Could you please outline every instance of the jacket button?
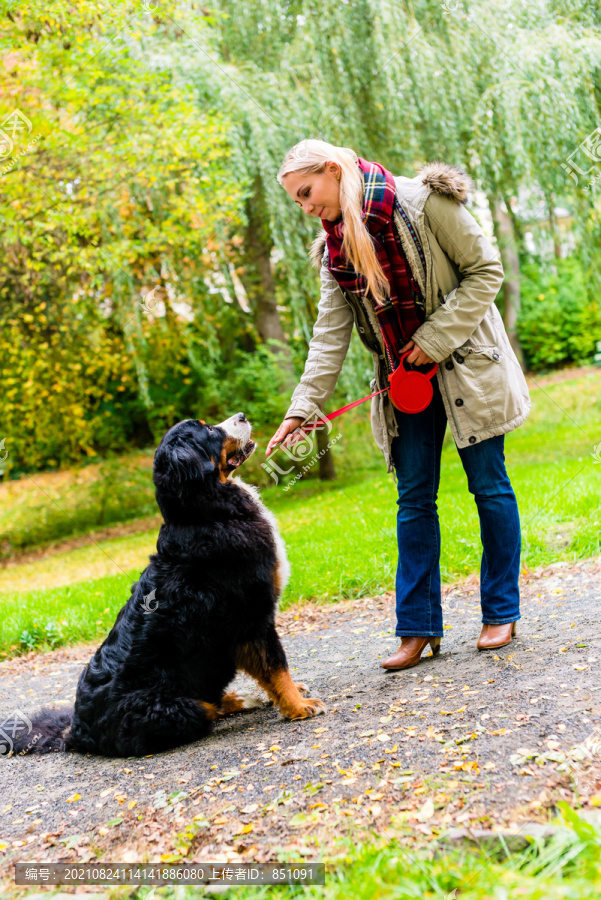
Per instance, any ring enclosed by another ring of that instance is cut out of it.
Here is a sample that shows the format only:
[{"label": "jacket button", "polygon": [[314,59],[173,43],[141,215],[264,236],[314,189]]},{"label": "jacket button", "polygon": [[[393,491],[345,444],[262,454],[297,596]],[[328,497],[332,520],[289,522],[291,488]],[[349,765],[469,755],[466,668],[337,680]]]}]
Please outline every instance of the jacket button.
[{"label": "jacket button", "polygon": [[454,355],[457,362],[459,363],[463,363],[464,361],[464,357],[457,353],[454,354]]},{"label": "jacket button", "polygon": [[472,436],[469,437],[469,443],[472,444],[476,442],[476,437],[472,435]]},{"label": "jacket button", "polygon": [[458,406],[462,406],[463,405],[463,401],[461,398],[457,398],[454,403]]},{"label": "jacket button", "polygon": [[491,355],[493,355],[493,359],[498,360],[499,358],[499,354],[495,352]]},{"label": "jacket button", "polygon": [[448,371],[449,370],[453,369],[453,362],[451,361],[449,361],[445,363],[445,367]]}]

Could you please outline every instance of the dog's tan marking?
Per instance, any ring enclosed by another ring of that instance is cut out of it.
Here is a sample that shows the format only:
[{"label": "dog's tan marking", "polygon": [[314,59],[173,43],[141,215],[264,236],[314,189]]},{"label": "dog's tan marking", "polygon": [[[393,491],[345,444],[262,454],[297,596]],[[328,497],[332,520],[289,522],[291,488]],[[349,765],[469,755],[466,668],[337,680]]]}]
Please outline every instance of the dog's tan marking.
[{"label": "dog's tan marking", "polygon": [[281,595],[285,584],[285,576],[282,570],[282,566],[279,560],[274,570],[273,581],[274,579],[274,588],[278,599]]},{"label": "dog's tan marking", "polygon": [[241,711],[245,709],[244,700],[238,696],[235,692],[231,692],[224,695],[222,699],[220,709],[219,711],[221,716],[227,716]]},{"label": "dog's tan marking", "polygon": [[199,706],[205,710],[207,720],[211,721],[215,721],[219,716],[219,708],[214,704],[203,701],[197,701]]},{"label": "dog's tan marking", "polygon": [[252,676],[267,693],[278,705],[283,716],[291,719],[306,718],[314,716],[325,711],[325,705],[318,698],[307,698],[302,695],[297,684],[293,681],[288,668],[271,671],[266,671],[263,661],[253,648],[249,647],[239,655],[238,666]]},{"label": "dog's tan marking", "polygon": [[222,484],[228,481],[233,470],[230,469],[227,464],[227,458],[239,448],[236,439],[227,436],[222,446],[219,463],[219,480]]},{"label": "dog's tan marking", "polygon": [[219,481],[224,484],[228,478],[229,471],[227,468],[227,451],[226,446],[227,442],[225,442],[222,447],[219,462]]},{"label": "dog's tan marking", "polygon": [[325,705],[316,698],[305,698],[298,689],[297,685],[292,679],[288,669],[283,669],[269,674],[269,677],[259,684],[273,697],[278,704],[282,715],[290,719],[306,718],[315,716],[321,711],[325,712]]}]

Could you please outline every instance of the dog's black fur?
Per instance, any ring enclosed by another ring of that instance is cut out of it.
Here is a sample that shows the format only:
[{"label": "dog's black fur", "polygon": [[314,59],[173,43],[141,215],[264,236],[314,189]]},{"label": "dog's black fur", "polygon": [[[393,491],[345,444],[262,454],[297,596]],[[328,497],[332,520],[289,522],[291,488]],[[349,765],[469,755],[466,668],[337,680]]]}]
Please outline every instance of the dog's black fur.
[{"label": "dog's black fur", "polygon": [[[32,729],[15,735],[13,753],[71,750],[111,756],[143,756],[195,741],[206,734],[215,718],[244,707],[231,703],[223,710],[224,691],[239,667],[251,673],[290,718],[313,715],[323,710],[320,701],[303,699],[288,674],[286,657],[274,626],[278,597],[278,553],[273,531],[260,502],[230,474],[255,448],[254,442],[236,440],[223,428],[190,418],[168,430],[155,452],[153,476],[157,502],[164,518],[157,541],[157,550],[119,613],[113,627],[80,676],[73,712],[46,708],[31,717]],[[292,701],[282,702],[281,679],[291,685]]]}]

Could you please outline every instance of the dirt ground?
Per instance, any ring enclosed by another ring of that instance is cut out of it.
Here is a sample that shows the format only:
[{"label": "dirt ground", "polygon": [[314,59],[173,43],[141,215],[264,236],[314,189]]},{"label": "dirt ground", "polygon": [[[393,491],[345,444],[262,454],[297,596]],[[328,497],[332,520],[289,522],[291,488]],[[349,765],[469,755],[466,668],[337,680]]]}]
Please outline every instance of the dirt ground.
[{"label": "dirt ground", "polygon": [[[596,619],[601,595],[601,559],[572,564],[560,563],[521,576],[521,618],[512,644],[498,651],[476,651],[481,622],[477,577],[444,588],[445,632],[440,655],[399,673],[386,672],[379,664],[400,642],[394,635],[394,594],[323,607],[306,606],[281,613],[278,624],[294,677],[326,702],[327,714],[301,723],[285,721],[271,705],[222,720],[206,740],[166,753],[140,759],[109,759],[69,753],[1,759],[0,882],[9,889],[15,861],[200,862],[321,859],[340,842],[369,833],[400,836],[409,844],[508,827],[517,832],[528,822],[546,822],[560,798],[586,810],[601,805],[601,695],[601,629]],[[0,664],[0,707],[4,720],[17,709],[29,715],[43,703],[72,704],[78,675],[96,647],[85,645],[45,654],[33,654]]]}]

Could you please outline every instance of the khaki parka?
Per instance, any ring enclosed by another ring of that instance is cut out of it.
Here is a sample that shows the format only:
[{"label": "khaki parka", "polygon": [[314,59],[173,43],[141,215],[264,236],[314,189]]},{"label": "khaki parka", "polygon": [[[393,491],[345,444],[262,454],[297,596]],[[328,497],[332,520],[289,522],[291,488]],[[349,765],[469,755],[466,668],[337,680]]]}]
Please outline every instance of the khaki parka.
[{"label": "khaki parka", "polygon": [[[500,314],[494,301],[504,279],[503,267],[495,250],[465,204],[474,185],[469,176],[450,164],[431,162],[414,177],[395,176],[397,197],[422,245],[426,266],[425,270],[403,217],[395,210],[395,221],[406,256],[426,300],[426,319],[411,336],[420,349],[439,364],[436,375],[455,444],[461,448],[517,428],[529,415],[531,404],[526,378],[510,343]],[[326,233],[323,229],[310,254],[314,265],[320,267],[321,295],[303,376],[293,394],[285,417],[297,416],[304,419],[318,409],[323,411],[335,388],[355,323],[360,339],[373,357],[374,377],[370,383],[370,393],[385,387],[389,382],[381,333],[372,304],[341,288],[327,268]],[[387,391],[371,399],[371,424],[375,442],[383,454],[389,472],[393,471],[391,443],[399,428]]]}]

